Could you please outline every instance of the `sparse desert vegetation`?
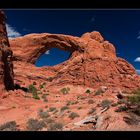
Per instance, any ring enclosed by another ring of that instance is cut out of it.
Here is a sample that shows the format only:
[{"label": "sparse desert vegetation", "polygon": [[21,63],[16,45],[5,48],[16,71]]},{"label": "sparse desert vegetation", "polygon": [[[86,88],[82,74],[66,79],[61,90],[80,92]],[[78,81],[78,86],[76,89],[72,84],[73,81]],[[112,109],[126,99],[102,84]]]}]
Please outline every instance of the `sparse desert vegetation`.
[{"label": "sparse desert vegetation", "polygon": [[103,109],[107,107],[111,107],[110,106],[112,102],[109,100],[106,99],[101,102],[101,106]]},{"label": "sparse desert vegetation", "polygon": [[62,123],[54,122],[50,124],[48,128],[48,131],[57,131],[62,130],[63,126],[63,124]]},{"label": "sparse desert vegetation", "polygon": [[77,117],[79,117],[79,115],[77,113],[73,112],[71,112],[69,116],[69,118],[74,119]]},{"label": "sparse desert vegetation", "polygon": [[7,122],[1,125],[0,127],[0,131],[17,131],[16,122],[14,121],[9,121],[11,122]]},{"label": "sparse desert vegetation", "polygon": [[60,90],[63,94],[64,95],[68,94],[70,90],[70,88],[68,87],[64,87],[66,88],[63,88]]},{"label": "sparse desert vegetation", "polygon": [[37,131],[43,129],[45,126],[46,128],[46,126],[45,122],[41,120],[40,122],[39,120],[30,118],[27,122],[27,130],[30,131]]}]

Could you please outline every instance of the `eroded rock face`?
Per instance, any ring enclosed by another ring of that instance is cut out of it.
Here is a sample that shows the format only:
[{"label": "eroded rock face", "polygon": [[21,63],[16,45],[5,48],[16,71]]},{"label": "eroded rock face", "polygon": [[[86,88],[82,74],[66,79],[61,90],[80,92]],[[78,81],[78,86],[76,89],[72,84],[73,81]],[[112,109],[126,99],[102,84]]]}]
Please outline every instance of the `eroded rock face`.
[{"label": "eroded rock face", "polygon": [[[10,44],[13,51],[14,59],[14,64],[19,63],[26,65],[27,64],[31,64],[30,68],[34,66],[33,65],[40,55],[51,48],[56,47],[60,49],[65,50],[71,52],[70,58],[66,61],[58,65],[51,67],[44,67],[37,70],[39,75],[42,71],[46,71],[46,72],[51,70],[52,74],[52,84],[68,84],[83,85],[91,87],[106,86],[117,86],[127,88],[131,88],[138,87],[140,82],[139,76],[137,76],[136,72],[133,66],[127,62],[123,59],[116,56],[115,47],[108,41],[103,38],[99,32],[95,31],[93,32],[84,34],[80,37],[76,37],[68,35],[42,33],[44,34],[31,34],[20,37],[10,40]],[[35,76],[36,74],[31,73]]]},{"label": "eroded rock face", "polygon": [[0,10],[0,86],[1,86],[0,90],[7,89],[5,90],[9,90],[14,89],[13,74],[13,70],[12,55],[12,50],[10,48],[9,42],[7,36],[6,28],[5,23],[5,17],[4,12]]}]

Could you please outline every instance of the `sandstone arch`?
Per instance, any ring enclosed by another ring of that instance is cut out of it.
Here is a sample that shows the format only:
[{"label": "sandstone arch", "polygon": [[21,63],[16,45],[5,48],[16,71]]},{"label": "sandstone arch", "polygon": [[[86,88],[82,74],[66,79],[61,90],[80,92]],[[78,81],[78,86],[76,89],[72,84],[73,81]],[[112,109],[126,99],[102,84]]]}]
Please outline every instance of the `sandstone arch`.
[{"label": "sandstone arch", "polygon": [[[53,80],[52,84],[61,84],[84,85],[91,87],[97,87],[101,85],[119,86],[132,88],[138,86],[140,82],[135,70],[133,66],[121,58],[116,57],[115,47],[108,41],[104,40],[104,39],[99,32],[94,31],[94,32],[84,34],[80,37],[76,37],[68,35],[58,34],[50,34],[46,33],[38,34],[31,34],[20,37],[10,40],[10,44],[13,51],[14,59],[14,64],[16,65],[18,64],[26,66],[30,64],[30,67],[35,68],[33,65],[40,55],[51,48],[56,47],[60,49],[65,50],[72,52],[71,57],[66,61],[55,66],[47,68],[41,68],[45,73],[50,71],[53,72]],[[45,80],[45,75],[40,76]],[[137,80],[132,80],[135,78]]]},{"label": "sandstone arch", "polygon": [[67,51],[72,53],[72,52],[76,51],[80,51],[81,49],[81,42],[78,41],[78,37],[75,37],[66,35],[52,34],[45,33],[43,34],[33,34],[27,35],[23,37],[19,37],[15,39],[10,40],[10,44],[12,47],[14,54],[14,59],[17,60],[28,62],[34,64],[38,57],[46,51],[52,48],[59,48],[59,49]]}]

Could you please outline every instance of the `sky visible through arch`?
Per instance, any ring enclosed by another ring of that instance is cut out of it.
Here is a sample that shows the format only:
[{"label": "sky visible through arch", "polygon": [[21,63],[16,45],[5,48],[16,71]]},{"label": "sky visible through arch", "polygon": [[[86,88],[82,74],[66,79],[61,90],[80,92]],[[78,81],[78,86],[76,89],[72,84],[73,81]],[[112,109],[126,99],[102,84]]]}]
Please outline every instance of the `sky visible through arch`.
[{"label": "sky visible through arch", "polygon": [[[35,10],[5,10],[7,17],[7,29],[9,37],[14,38],[18,36],[22,36],[31,33],[47,33],[64,34],[76,36],[80,37],[83,33],[88,32],[95,31],[99,31],[105,39],[112,43],[115,46],[118,57],[122,57],[134,66],[138,73],[140,73],[140,10],[46,10]],[[64,52],[57,49],[53,49],[48,52],[42,55],[42,59],[35,63],[38,66],[47,65],[51,66],[62,62],[68,58],[69,53]]]}]

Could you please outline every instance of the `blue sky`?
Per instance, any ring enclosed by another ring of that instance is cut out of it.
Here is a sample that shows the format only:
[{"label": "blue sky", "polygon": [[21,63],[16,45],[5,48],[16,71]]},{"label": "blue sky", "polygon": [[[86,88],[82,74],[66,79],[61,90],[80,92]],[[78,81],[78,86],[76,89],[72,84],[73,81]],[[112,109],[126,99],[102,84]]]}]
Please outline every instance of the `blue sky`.
[{"label": "blue sky", "polygon": [[[9,37],[13,37],[20,36],[31,33],[43,33],[48,32],[46,33],[66,34],[80,37],[84,32],[98,31],[102,34],[104,38],[112,43],[115,47],[117,52],[117,56],[125,59],[135,67],[140,74],[140,10],[5,10],[7,17],[7,28]],[[36,66],[49,65],[51,66],[62,62],[69,57],[69,53],[54,48],[54,49],[50,50],[48,54],[43,54],[38,60],[38,62],[36,62]]]}]

